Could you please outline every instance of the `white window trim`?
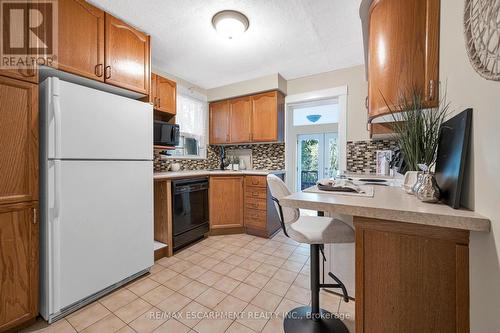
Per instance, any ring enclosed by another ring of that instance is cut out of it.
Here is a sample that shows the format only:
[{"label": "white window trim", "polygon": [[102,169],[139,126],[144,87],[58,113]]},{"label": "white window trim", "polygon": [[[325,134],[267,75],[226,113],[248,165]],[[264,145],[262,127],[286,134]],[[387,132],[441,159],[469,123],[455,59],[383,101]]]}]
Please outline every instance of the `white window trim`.
[{"label": "white window trim", "polygon": [[285,96],[285,168],[287,172],[286,182],[288,187],[294,191],[297,180],[297,150],[296,139],[298,134],[309,133],[329,132],[332,131],[332,125],[327,124],[314,126],[313,125],[293,127],[293,117],[292,113],[294,105],[304,103],[337,98],[339,108],[338,138],[339,160],[339,170],[345,171],[347,163],[346,152],[347,142],[346,138],[347,122],[347,100],[348,88],[346,84],[343,86],[335,87],[303,93]]}]

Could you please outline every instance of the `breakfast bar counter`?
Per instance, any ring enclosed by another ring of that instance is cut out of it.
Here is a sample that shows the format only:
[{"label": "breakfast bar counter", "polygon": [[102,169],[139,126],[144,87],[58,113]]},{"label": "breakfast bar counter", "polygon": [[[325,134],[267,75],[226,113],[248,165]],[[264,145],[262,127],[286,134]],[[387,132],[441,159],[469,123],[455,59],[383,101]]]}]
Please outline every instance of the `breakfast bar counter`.
[{"label": "breakfast bar counter", "polygon": [[469,231],[490,232],[490,221],[485,217],[468,210],[456,210],[442,204],[432,204],[420,202],[415,196],[405,193],[402,188],[396,187],[375,186],[374,197],[365,197],[326,193],[295,193],[281,199],[280,203],[284,206],[353,216],[355,230],[356,284],[355,299],[356,313],[356,333],[469,332]]}]

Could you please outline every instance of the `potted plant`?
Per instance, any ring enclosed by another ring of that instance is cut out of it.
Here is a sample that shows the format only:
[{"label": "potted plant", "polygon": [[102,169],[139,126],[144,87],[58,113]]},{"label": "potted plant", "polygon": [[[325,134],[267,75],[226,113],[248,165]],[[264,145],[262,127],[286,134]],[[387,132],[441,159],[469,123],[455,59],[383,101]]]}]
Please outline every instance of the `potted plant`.
[{"label": "potted plant", "polygon": [[[449,104],[446,100],[446,94],[440,101],[438,106],[433,108],[425,108],[423,104],[423,98],[421,93],[415,90],[410,94],[401,96],[397,105],[390,105],[386,100],[386,104],[393,118],[394,124],[393,126],[395,135],[394,138],[404,155],[406,166],[406,171],[423,171],[418,175],[418,179],[412,191],[417,194],[420,186],[424,180],[425,175],[429,175],[433,179],[429,183],[435,184],[431,171],[435,163],[441,125],[445,120],[449,113]],[[438,193],[431,198],[419,198],[424,201],[437,201]]]}]

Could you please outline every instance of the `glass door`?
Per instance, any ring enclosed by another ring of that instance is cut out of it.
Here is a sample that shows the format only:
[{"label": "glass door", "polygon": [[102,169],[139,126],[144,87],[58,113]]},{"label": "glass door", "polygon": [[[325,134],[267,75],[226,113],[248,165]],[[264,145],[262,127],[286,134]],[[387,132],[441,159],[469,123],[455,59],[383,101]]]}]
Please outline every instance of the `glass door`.
[{"label": "glass door", "polygon": [[338,167],[338,158],[337,133],[330,133],[308,134],[299,134],[297,137],[297,190],[300,191],[311,186],[315,185],[318,180],[332,177],[337,173]]}]

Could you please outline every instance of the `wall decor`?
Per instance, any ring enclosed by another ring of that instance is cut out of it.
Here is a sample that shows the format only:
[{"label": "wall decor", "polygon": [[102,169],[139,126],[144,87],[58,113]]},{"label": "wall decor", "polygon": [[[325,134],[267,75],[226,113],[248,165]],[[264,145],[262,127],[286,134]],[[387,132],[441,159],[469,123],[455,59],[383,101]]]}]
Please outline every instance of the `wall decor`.
[{"label": "wall decor", "polygon": [[499,22],[500,16],[500,0],[465,0],[464,23],[466,46],[469,59],[474,69],[483,77],[489,80],[500,81],[500,26]]}]

